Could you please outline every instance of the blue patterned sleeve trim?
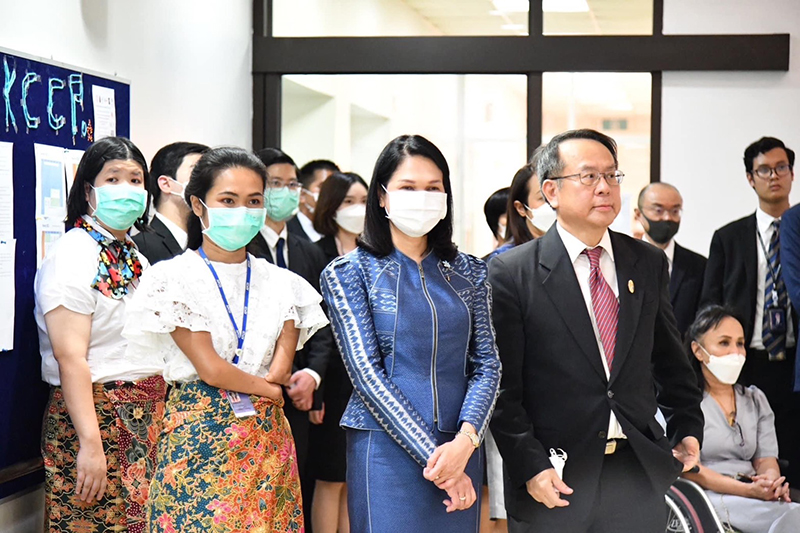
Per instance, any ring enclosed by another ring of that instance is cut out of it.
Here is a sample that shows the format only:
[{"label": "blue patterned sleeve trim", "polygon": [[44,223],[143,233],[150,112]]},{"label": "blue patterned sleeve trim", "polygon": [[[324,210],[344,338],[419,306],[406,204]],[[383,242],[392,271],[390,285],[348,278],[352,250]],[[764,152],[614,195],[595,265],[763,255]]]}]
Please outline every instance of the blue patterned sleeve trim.
[{"label": "blue patterned sleeve trim", "polygon": [[381,361],[381,354],[371,315],[366,287],[356,265],[347,258],[341,258],[327,267],[321,276],[321,287],[324,299],[328,307],[334,336],[346,369],[357,394],[372,415],[386,432],[423,467],[437,446],[431,430],[401,391],[389,380]]},{"label": "blue patterned sleeve trim", "polygon": [[499,393],[501,365],[495,340],[495,332],[491,317],[492,305],[491,287],[488,282],[488,270],[486,264],[481,260],[464,255],[465,268],[471,270],[471,276],[475,283],[475,295],[472,306],[472,335],[468,357],[470,376],[466,395],[460,414],[460,420],[471,423],[478,433],[478,437],[482,440],[489,423]]}]

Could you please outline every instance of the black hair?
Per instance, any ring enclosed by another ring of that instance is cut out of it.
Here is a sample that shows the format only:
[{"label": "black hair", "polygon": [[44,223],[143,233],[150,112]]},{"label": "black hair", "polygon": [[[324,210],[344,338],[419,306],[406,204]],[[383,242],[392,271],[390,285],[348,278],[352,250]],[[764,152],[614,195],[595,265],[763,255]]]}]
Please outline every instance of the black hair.
[{"label": "black hair", "polygon": [[515,246],[520,245],[535,239],[527,225],[527,217],[520,217],[513,202],[518,201],[524,205],[528,205],[531,179],[535,176],[535,163],[529,163],[518,170],[515,174],[511,185],[506,207],[508,228],[507,233],[513,240]]},{"label": "black hair", "polygon": [[255,152],[255,155],[261,160],[265,167],[268,167],[277,164],[288,164],[292,166],[297,170],[297,166],[293,159],[289,155],[277,148],[271,147],[263,148]]},{"label": "black hair", "polygon": [[186,156],[192,154],[204,154],[209,148],[208,146],[196,143],[186,142],[175,142],[160,148],[151,161],[150,167],[151,183],[151,193],[153,200],[153,205],[157,207],[160,205],[161,197],[161,190],[158,182],[158,178],[163,175],[175,179],[178,170]]},{"label": "black hair", "polygon": [[326,170],[332,172],[340,172],[340,168],[333,161],[321,159],[313,160],[307,163],[300,169],[298,178],[304,188],[306,188],[314,181],[315,173],[319,170]]},{"label": "black hair", "polygon": [[732,318],[736,320],[742,325],[742,322],[732,308],[716,304],[710,304],[700,309],[697,314],[693,322],[689,327],[686,333],[684,341],[684,348],[696,375],[699,388],[704,389],[706,384],[700,361],[696,358],[692,349],[692,342],[696,342],[700,343],[699,339],[713,329],[717,328],[724,319],[728,318]]},{"label": "black hair", "polygon": [[[205,202],[208,191],[213,187],[216,179],[222,172],[230,168],[243,168],[251,170],[260,176],[266,190],[267,173],[265,165],[252,153],[239,147],[221,147],[208,150],[198,161],[193,170],[184,194],[186,202],[191,206],[191,197],[193,196]],[[193,213],[189,216],[187,230],[188,238],[187,249],[197,250],[203,243],[202,226],[199,217]]]},{"label": "black hair", "polygon": [[536,165],[536,171],[539,178],[540,186],[547,180],[552,178],[559,177],[564,168],[564,164],[560,157],[559,147],[561,143],[569,140],[580,139],[592,140],[598,142],[607,148],[613,157],[615,167],[618,166],[617,149],[617,145],[613,138],[595,130],[589,129],[579,129],[563,132],[553,137],[542,149]]},{"label": "black hair", "polygon": [[358,174],[350,172],[334,172],[325,181],[320,190],[314,213],[313,225],[315,230],[322,235],[331,236],[336,235],[338,231],[338,225],[334,219],[335,215],[353,184],[362,184],[366,190],[369,186]]},{"label": "black hair", "polygon": [[[82,156],[71,188],[68,196],[67,205],[66,229],[68,230],[74,226],[77,220],[87,213],[89,206],[86,191],[86,184],[93,185],[97,177],[107,162],[116,160],[133,161],[142,168],[145,187],[148,191],[146,206],[150,205],[151,196],[149,191],[150,187],[150,177],[146,161],[140,150],[128,139],[123,137],[104,137],[91,145]],[[133,225],[140,231],[144,231],[147,227],[148,209],[143,214]]]},{"label": "black hair", "polygon": [[773,137],[763,137],[751,144],[745,149],[744,156],[744,162],[746,173],[753,174],[753,164],[754,160],[758,155],[766,153],[776,148],[780,148],[784,150],[787,155],[790,168],[794,166],[795,155],[794,151],[786,147],[782,141]]},{"label": "black hair", "polygon": [[376,162],[367,197],[365,228],[358,241],[360,246],[374,255],[381,257],[389,255],[394,249],[389,222],[385,210],[380,204],[383,189],[388,183],[402,162],[407,158],[413,156],[425,157],[434,163],[442,173],[444,189],[447,196],[447,212],[445,218],[439,221],[428,234],[428,245],[439,259],[449,261],[454,259],[458,253],[456,245],[452,242],[453,226],[453,209],[452,192],[448,165],[441,151],[427,139],[418,135],[403,135],[394,139],[383,149]]},{"label": "black hair", "polygon": [[499,220],[500,216],[506,214],[506,210],[510,187],[504,187],[491,194],[486,201],[483,208],[486,221],[495,237],[501,241],[505,239],[507,235],[498,235],[499,227]]}]

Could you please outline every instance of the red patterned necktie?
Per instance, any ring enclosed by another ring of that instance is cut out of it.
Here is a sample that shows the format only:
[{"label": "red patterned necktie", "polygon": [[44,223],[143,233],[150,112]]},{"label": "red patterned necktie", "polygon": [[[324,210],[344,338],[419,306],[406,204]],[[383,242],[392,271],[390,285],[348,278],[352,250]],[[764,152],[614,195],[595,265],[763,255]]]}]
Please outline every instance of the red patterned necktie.
[{"label": "red patterned necktie", "polygon": [[600,267],[600,259],[603,249],[599,246],[592,249],[587,249],[583,252],[588,256],[590,264],[590,275],[589,280],[592,304],[596,322],[610,372],[611,370],[615,352],[618,323],[619,304],[611,288],[603,276]]}]

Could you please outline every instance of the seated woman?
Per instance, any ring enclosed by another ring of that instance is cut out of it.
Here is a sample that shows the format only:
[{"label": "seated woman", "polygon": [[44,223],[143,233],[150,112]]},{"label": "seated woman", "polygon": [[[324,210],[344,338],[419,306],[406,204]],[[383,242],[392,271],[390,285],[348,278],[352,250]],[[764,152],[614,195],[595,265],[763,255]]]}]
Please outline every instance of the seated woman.
[{"label": "seated woman", "polygon": [[704,439],[700,461],[699,472],[682,474],[686,478],[695,482],[705,489],[721,520],[744,533],[775,533],[800,531],[800,504],[790,502],[789,487],[781,473],[777,460],[778,448],[774,424],[774,416],[763,392],[754,386],[745,387],[735,384],[745,360],[745,339],[742,326],[728,309],[713,304],[701,310],[687,332],[687,348],[698,375],[698,383],[704,391],[704,398],[701,405],[705,419]]}]

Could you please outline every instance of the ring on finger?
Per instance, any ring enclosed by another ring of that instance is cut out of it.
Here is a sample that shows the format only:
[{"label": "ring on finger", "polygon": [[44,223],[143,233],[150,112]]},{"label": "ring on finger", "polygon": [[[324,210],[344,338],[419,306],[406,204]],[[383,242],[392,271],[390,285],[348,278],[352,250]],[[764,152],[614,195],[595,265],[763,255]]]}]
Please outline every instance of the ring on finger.
[{"label": "ring on finger", "polygon": [[465,502],[467,498],[465,497],[467,496],[462,496],[458,498],[460,499],[459,500],[463,502],[464,500]]}]

